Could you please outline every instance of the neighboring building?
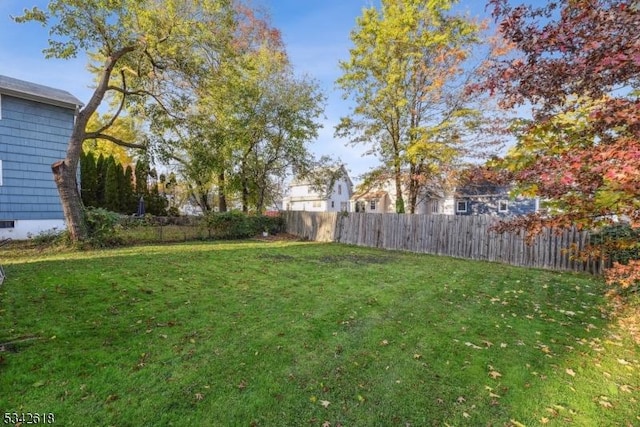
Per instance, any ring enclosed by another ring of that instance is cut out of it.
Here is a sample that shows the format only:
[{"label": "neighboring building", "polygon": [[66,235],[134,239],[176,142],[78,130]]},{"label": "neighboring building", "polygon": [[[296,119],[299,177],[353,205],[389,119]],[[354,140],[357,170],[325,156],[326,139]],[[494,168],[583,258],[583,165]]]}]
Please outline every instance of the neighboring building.
[{"label": "neighboring building", "polygon": [[65,228],[63,212],[58,192],[53,177],[51,166],[54,162],[64,158],[78,109],[82,103],[68,92],[0,75],[0,238],[24,239],[47,230]]},{"label": "neighboring building", "polygon": [[[418,197],[414,214],[474,215],[515,216],[539,211],[539,200],[535,198],[527,198],[519,196],[515,198],[511,198],[509,193],[510,187],[490,184],[474,185],[467,185],[456,188],[452,180],[445,180],[434,179],[422,188]],[[396,189],[394,180],[388,177],[381,179],[356,193],[352,200],[352,210],[356,212],[377,213],[395,213]],[[403,191],[406,212],[408,212],[408,190]]]},{"label": "neighboring building", "polygon": [[[394,178],[391,175],[385,174],[366,186],[361,186],[352,199],[353,212],[380,213],[395,213],[397,196],[396,185]],[[444,192],[439,184],[435,189],[436,185],[429,185],[422,188],[416,202],[415,210],[415,214],[444,213],[446,205],[438,200],[444,197]],[[403,177],[403,195],[406,212],[409,212],[408,187],[408,175]]]},{"label": "neighboring building", "polygon": [[455,215],[482,215],[505,216],[513,216],[524,215],[538,211],[540,207],[539,198],[529,198],[518,196],[514,198],[510,197],[510,187],[491,184],[484,184],[480,185],[468,185],[457,189],[455,197]]},{"label": "neighboring building", "polygon": [[[361,188],[352,198],[353,212],[378,213],[396,213],[396,207],[397,193],[394,179],[384,179],[375,183],[368,188]],[[426,213],[426,207],[422,201],[418,201],[416,208],[416,213]],[[407,191],[403,189],[405,206],[408,211]]]},{"label": "neighboring building", "polygon": [[325,212],[337,212],[350,210],[350,202],[353,192],[353,184],[344,166],[340,166],[337,170],[333,170],[326,174],[327,175],[326,182],[321,184],[315,183],[313,179],[306,179],[302,180],[294,179],[289,186],[288,195],[283,198],[282,208],[285,210],[300,211]]}]

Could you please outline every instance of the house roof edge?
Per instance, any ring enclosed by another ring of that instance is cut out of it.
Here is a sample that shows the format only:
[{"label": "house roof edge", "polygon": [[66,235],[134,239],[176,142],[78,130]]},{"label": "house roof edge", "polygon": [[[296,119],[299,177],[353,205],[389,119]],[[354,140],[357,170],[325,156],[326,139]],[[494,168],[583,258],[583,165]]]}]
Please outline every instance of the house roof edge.
[{"label": "house roof edge", "polygon": [[84,105],[80,100],[67,91],[18,79],[2,75],[0,75],[0,94],[4,94],[10,96],[44,103],[71,109],[75,109]]}]

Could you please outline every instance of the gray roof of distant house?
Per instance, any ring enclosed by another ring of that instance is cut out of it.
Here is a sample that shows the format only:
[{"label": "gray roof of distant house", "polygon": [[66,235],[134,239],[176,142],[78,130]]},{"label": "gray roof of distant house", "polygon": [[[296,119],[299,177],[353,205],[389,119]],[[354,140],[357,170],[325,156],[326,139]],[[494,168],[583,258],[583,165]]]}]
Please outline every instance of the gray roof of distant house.
[{"label": "gray roof of distant house", "polygon": [[4,94],[16,97],[40,102],[73,109],[83,105],[81,101],[67,91],[25,81],[1,75],[0,76],[0,94]]}]

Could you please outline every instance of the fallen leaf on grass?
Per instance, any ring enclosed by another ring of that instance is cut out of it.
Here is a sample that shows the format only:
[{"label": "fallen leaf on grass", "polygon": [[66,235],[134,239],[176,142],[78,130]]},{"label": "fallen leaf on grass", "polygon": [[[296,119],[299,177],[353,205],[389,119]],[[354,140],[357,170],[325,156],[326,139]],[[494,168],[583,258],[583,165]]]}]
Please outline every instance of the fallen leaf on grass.
[{"label": "fallen leaf on grass", "polygon": [[602,407],[607,408],[613,408],[613,405],[607,400],[602,399],[598,402]]},{"label": "fallen leaf on grass", "polygon": [[324,408],[328,408],[328,407],[330,404],[330,402],[325,400],[321,400],[320,403]]},{"label": "fallen leaf on grass", "polygon": [[541,424],[547,424],[549,421],[549,419],[545,417],[542,417],[540,421]]},{"label": "fallen leaf on grass", "polygon": [[498,371],[493,370],[489,372],[489,376],[490,376],[494,379],[496,379],[502,376]]},{"label": "fallen leaf on grass", "polygon": [[474,349],[482,349],[482,347],[476,345],[470,342],[465,342],[465,345]]},{"label": "fallen leaf on grass", "polygon": [[631,393],[632,391],[629,385],[621,385],[620,388],[620,390],[627,393]]},{"label": "fallen leaf on grass", "polygon": [[573,376],[577,375],[576,374],[572,369],[568,368],[565,371],[568,375]]},{"label": "fallen leaf on grass", "polygon": [[195,399],[198,401],[200,401],[204,399],[204,395],[200,393],[195,393]]},{"label": "fallen leaf on grass", "polygon": [[109,403],[119,399],[119,396],[117,395],[110,395],[106,398],[105,403]]},{"label": "fallen leaf on grass", "polygon": [[468,412],[463,412],[463,414],[462,414],[464,418],[470,418],[470,414],[466,413]]},{"label": "fallen leaf on grass", "polygon": [[457,398],[457,402],[459,403],[463,403],[467,400],[462,396],[461,396]]},{"label": "fallen leaf on grass", "polygon": [[560,414],[559,413],[556,409],[547,407],[549,408],[546,408],[547,412],[548,412],[552,415],[550,416],[556,417]]}]

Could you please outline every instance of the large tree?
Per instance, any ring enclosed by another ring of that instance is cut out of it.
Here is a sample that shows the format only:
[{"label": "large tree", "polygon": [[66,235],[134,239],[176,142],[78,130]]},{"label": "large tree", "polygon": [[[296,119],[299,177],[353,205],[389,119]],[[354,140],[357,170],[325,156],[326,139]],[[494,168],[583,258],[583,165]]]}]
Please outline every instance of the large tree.
[{"label": "large tree", "polygon": [[351,97],[356,105],[351,114],[343,118],[336,129],[337,135],[349,137],[353,143],[367,144],[393,174],[397,194],[396,211],[404,213],[406,201],[403,182],[408,177],[408,211],[414,211],[422,182],[443,165],[450,164],[461,152],[461,136],[465,120],[475,115],[469,108],[463,89],[463,63],[468,58],[471,48],[478,40],[480,25],[450,12],[454,0],[423,1],[419,0],[382,0],[380,9],[373,7],[364,9],[351,36],[354,46],[350,51],[350,59],[340,63],[343,73],[337,82],[344,92],[346,98]]},{"label": "large tree", "polygon": [[[220,212],[226,210],[228,197],[238,199],[244,210],[254,209],[261,212],[272,199],[277,180],[283,177],[293,168],[306,169],[313,161],[306,144],[315,137],[319,126],[316,120],[322,112],[323,98],[314,82],[308,78],[295,76],[278,32],[270,26],[268,18],[236,3],[237,26],[224,51],[222,59],[217,57],[215,63],[184,76],[176,76],[183,92],[171,94],[171,103],[183,106],[181,115],[169,114],[154,107],[150,112],[155,118],[153,127],[154,137],[163,142],[161,154],[166,158],[177,161],[179,171],[190,186],[194,199],[204,211],[212,210],[216,198]],[[202,58],[202,64],[208,64],[211,50],[218,50],[217,41],[203,38],[196,50]]]},{"label": "large tree", "polygon": [[634,229],[640,226],[640,66],[640,6],[636,0],[549,0],[544,7],[525,5],[513,6],[508,0],[490,0],[495,19],[503,36],[517,48],[510,56],[494,63],[483,87],[500,97],[502,104],[507,107],[531,106],[534,119],[522,121],[518,129],[518,142],[502,165],[508,173],[506,177],[519,183],[520,189],[549,200],[550,211],[543,215],[532,216],[509,225],[535,231],[544,226],[568,226],[572,224],[592,228],[608,223],[614,219],[626,219]]},{"label": "large tree", "polygon": [[[167,89],[160,84],[173,67],[183,67],[191,63],[189,46],[199,35],[215,33],[224,38],[233,19],[226,0],[50,0],[46,10],[34,8],[14,19],[18,22],[37,21],[50,29],[49,46],[44,51],[46,57],[61,58],[70,58],[84,52],[91,56],[91,68],[97,77],[93,95],[77,114],[65,158],[51,165],[59,193],[68,230],[73,240],[83,240],[86,236],[81,198],[78,191],[76,178],[79,159],[84,141],[97,138],[108,140],[120,145],[139,148],[141,144],[120,140],[104,132],[111,126],[133,97],[147,101]],[[89,130],[87,126],[91,117],[110,95],[120,101],[110,120],[98,129]]]}]

